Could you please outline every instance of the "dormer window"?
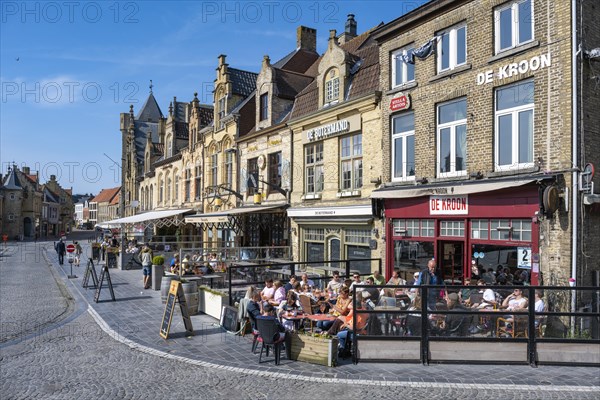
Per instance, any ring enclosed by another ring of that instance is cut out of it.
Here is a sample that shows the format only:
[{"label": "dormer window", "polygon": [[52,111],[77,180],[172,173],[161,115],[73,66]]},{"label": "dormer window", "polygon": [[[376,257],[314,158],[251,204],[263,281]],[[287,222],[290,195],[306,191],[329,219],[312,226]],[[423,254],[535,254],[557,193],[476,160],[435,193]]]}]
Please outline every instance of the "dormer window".
[{"label": "dormer window", "polygon": [[325,86],[325,96],[324,105],[328,105],[337,103],[339,99],[339,75],[335,69],[332,69],[327,75]]},{"label": "dormer window", "polygon": [[269,113],[268,106],[268,93],[265,93],[260,96],[260,121],[267,120],[268,118],[268,111]]},{"label": "dormer window", "polygon": [[167,136],[167,152],[166,156],[167,158],[172,156],[173,154],[173,143],[171,135]]}]

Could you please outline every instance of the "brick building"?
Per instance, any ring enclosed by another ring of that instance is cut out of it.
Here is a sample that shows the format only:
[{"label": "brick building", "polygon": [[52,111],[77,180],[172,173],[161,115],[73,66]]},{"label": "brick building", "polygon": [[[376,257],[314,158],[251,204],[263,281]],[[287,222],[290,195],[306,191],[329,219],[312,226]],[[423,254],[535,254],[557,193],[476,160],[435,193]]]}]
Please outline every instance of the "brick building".
[{"label": "brick building", "polygon": [[382,26],[373,34],[380,47],[383,149],[383,184],[372,196],[377,216],[384,218],[387,272],[399,267],[406,275],[424,267],[429,259],[436,258],[444,280],[459,282],[472,275],[471,262],[483,269],[508,267],[515,278],[542,284],[566,284],[570,276],[589,284],[592,270],[598,270],[598,243],[600,215],[593,196],[586,195],[579,185],[579,171],[588,163],[598,164],[599,118],[589,117],[598,106],[598,88],[586,84],[592,76],[582,53],[572,59],[580,44],[597,48],[600,9],[587,2],[572,15],[571,2],[536,0],[434,0]]}]

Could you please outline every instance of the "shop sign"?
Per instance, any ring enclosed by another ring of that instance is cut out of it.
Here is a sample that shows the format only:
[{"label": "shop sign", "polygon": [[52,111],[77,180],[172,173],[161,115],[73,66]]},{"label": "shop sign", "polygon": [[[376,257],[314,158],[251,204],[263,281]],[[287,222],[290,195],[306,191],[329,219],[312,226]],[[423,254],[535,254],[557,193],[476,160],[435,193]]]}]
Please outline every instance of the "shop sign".
[{"label": "shop sign", "polygon": [[391,99],[389,109],[390,107],[390,111],[399,111],[406,110],[410,108],[411,104],[410,94],[405,94],[401,92],[399,92]]},{"label": "shop sign", "polygon": [[550,53],[533,57],[528,60],[522,60],[518,62],[506,64],[497,69],[495,74],[493,69],[477,74],[476,79],[477,85],[492,83],[495,80],[501,80],[526,73],[530,71],[534,71],[548,67],[551,65],[551,56]]},{"label": "shop sign", "polygon": [[518,268],[525,269],[531,269],[531,265],[532,257],[531,248],[527,247],[518,247],[517,252],[517,259],[518,263],[517,264]]},{"label": "shop sign", "polygon": [[313,141],[320,140],[349,131],[350,125],[348,120],[345,119],[317,127],[306,131],[306,137],[309,141]]},{"label": "shop sign", "polygon": [[430,215],[468,215],[468,195],[430,195],[429,207]]}]

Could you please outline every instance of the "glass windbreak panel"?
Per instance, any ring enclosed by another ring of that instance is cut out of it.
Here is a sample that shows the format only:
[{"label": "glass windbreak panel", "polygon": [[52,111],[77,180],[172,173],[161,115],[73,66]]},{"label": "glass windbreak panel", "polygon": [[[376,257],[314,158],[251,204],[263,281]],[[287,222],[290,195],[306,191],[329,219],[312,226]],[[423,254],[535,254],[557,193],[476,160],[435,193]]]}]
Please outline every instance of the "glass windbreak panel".
[{"label": "glass windbreak panel", "polygon": [[480,276],[484,279],[490,279],[483,273],[492,274],[494,281],[517,285],[530,282],[530,269],[526,268],[518,268],[518,246],[486,245],[476,244],[472,246],[472,259],[475,260],[480,272]]},{"label": "glass windbreak panel", "polygon": [[412,271],[417,270],[421,270],[427,267],[427,262],[434,257],[434,246],[433,242],[402,240],[394,240],[394,268],[398,268],[402,270],[408,270]]}]

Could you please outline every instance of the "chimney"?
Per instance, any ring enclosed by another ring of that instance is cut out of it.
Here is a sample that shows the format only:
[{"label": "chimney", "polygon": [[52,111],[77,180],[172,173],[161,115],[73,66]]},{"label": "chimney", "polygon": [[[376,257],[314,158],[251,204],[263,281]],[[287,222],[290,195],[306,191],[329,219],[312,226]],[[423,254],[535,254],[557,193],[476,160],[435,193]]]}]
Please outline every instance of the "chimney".
[{"label": "chimney", "polygon": [[27,175],[30,175],[30,167],[25,166],[23,167],[22,168],[22,172]]},{"label": "chimney", "polygon": [[339,39],[339,44],[343,44],[349,41],[357,36],[357,23],[354,18],[354,14],[348,14],[347,20],[345,24],[345,31],[339,36],[338,41]]},{"label": "chimney", "polygon": [[50,179],[51,181],[55,181],[56,179],[56,175],[50,175]]},{"label": "chimney", "polygon": [[303,50],[316,52],[316,29],[311,28],[303,26],[299,26],[297,29],[297,49],[303,49]]},{"label": "chimney", "polygon": [[357,35],[357,23],[354,18],[354,14],[348,14],[348,17],[345,26],[345,32],[347,35],[351,35],[352,37],[356,37]]}]

